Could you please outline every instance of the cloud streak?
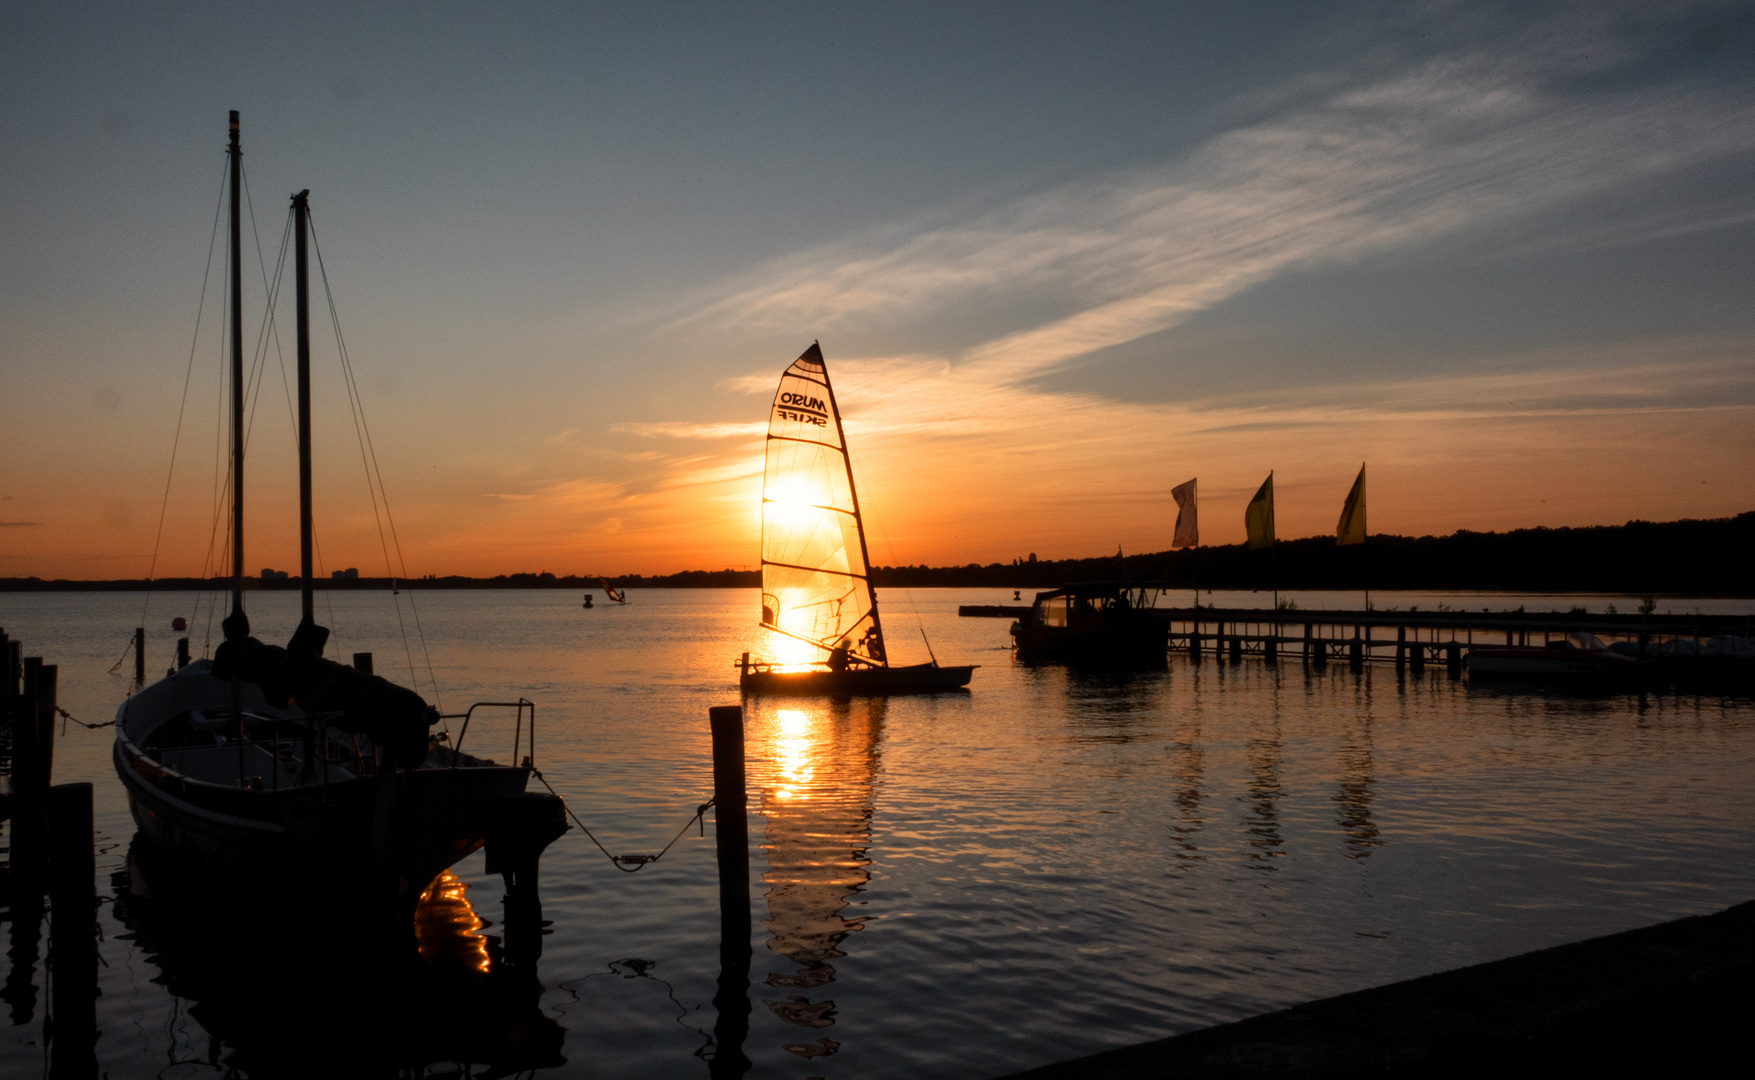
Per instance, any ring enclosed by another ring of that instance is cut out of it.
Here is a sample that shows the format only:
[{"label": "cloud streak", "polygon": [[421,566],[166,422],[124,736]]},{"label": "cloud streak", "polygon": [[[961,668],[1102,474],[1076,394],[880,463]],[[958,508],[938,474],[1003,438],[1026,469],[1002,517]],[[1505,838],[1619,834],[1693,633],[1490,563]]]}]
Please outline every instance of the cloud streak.
[{"label": "cloud streak", "polygon": [[[1055,316],[948,349],[948,360],[984,366],[988,379],[1027,379],[1089,353],[1157,333],[1289,269],[1425,243],[1472,225],[1506,223],[1618,188],[1755,149],[1755,107],[1744,87],[1689,87],[1570,96],[1551,87],[1586,70],[1584,59],[1567,60],[1574,70],[1558,70],[1544,34],[1535,33],[1525,53],[1450,55],[1210,140],[1174,163],[1067,184],[1005,205],[965,224],[924,230],[905,239],[859,238],[800,254],[721,287],[680,323],[719,331],[831,331],[878,327],[897,333],[950,309],[1022,300]],[[1755,199],[1672,213],[1650,227],[1672,233],[1748,219]]]}]

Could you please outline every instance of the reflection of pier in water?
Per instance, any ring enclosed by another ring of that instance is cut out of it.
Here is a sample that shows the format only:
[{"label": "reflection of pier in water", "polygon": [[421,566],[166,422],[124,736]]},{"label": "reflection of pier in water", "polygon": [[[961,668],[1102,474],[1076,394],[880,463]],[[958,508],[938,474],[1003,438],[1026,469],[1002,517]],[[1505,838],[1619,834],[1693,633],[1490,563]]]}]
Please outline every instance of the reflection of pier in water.
[{"label": "reflection of pier in water", "polygon": [[[765,773],[758,776],[765,827],[768,949],[791,962],[789,968],[769,973],[766,983],[785,997],[763,1001],[778,1018],[814,1032],[836,1024],[836,1006],[825,990],[837,977],[833,962],[845,956],[843,943],[864,921],[843,916],[847,903],[870,879],[868,849],[874,803],[874,782],[885,707],[882,698],[779,708],[765,716]],[[784,1045],[784,1049],[809,1059],[833,1054],[841,1044],[823,1034],[808,1040]]]}]

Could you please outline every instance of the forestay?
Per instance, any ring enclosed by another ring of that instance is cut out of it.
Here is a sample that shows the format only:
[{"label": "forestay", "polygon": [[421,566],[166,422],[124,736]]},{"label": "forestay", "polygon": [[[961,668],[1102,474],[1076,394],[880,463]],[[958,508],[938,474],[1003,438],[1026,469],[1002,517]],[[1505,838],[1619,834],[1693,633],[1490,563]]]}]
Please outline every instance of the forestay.
[{"label": "forestay", "polygon": [[872,591],[857,501],[848,464],[845,439],[820,347],[815,343],[784,372],[773,404],[767,440],[763,493],[762,558],[762,625],[830,651],[845,647],[851,660],[883,664],[886,658]]}]

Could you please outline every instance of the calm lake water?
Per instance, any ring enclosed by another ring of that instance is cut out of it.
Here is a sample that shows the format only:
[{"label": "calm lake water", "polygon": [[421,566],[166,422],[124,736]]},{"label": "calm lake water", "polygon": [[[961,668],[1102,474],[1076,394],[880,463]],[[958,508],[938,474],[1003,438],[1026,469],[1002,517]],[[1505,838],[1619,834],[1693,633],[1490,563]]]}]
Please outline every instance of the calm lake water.
[{"label": "calm lake water", "polygon": [[[753,932],[751,1076],[987,1076],[1246,1016],[1289,1004],[1723,907],[1755,897],[1755,702],[1698,696],[1560,695],[1473,686],[1435,666],[1416,678],[1379,665],[1360,672],[1171,661],[1164,671],[1117,676],[1015,664],[1004,620],[956,618],[958,603],[1010,603],[1010,590],[889,590],[880,597],[897,659],[925,658],[922,627],[941,661],[980,663],[969,694],[844,703],[809,700],[749,702]],[[707,707],[737,703],[733,658],[759,646],[755,591],[634,591],[630,606],[582,610],[575,592],[433,592],[417,596],[431,677],[405,596],[338,592],[318,613],[335,631],[330,656],[372,650],[379,672],[439,694],[445,710],[521,694],[538,702],[538,766],[612,852],[656,852],[711,793]],[[550,847],[541,867],[544,916],[552,921],[532,994],[566,1061],[539,1075],[702,1076],[715,1013],[717,898],[711,820],[654,865],[625,875],[574,830]],[[102,906],[98,1060],[108,1077],[220,1076],[255,1052],[212,1037],[200,1019],[225,1003],[192,999],[165,941],[146,946],[125,897]],[[142,594],[0,594],[0,625],[60,670],[61,704],[84,721],[108,720],[127,691],[132,659],[109,673],[142,618]],[[133,827],[109,758],[111,733],[70,727],[56,747],[56,780],[95,782],[100,896],[126,893],[124,864]],[[12,963],[0,1075],[37,1075],[43,1067],[44,971]],[[1638,600],[1373,594],[1378,607],[1419,606],[1631,609]],[[494,935],[503,891],[477,854],[457,867],[452,908],[466,901]],[[349,950],[348,911],[323,912],[321,932],[249,946],[301,951],[320,966]],[[147,613],[149,674],[172,660],[171,616],[192,613],[191,596],[154,595]],[[296,593],[251,594],[255,633],[282,642],[296,623]],[[476,753],[507,755],[510,725],[477,718],[468,739]],[[1660,610],[1747,611],[1748,602],[1660,601]],[[1290,593],[1306,609],[1352,599]],[[448,1059],[421,1074],[460,1075]],[[1219,593],[1220,605],[1266,599]],[[467,1075],[501,1075],[482,1060]],[[192,635],[200,655],[205,608]]]}]

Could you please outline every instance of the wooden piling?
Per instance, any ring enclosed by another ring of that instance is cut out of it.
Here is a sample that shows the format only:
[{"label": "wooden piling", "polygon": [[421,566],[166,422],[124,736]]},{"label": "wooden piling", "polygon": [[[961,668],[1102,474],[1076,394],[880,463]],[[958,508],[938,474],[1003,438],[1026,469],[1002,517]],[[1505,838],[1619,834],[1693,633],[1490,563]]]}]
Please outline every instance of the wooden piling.
[{"label": "wooden piling", "polygon": [[1406,640],[1407,627],[1403,626],[1397,626],[1397,641],[1395,651],[1395,664],[1398,671],[1405,666],[1407,649]]},{"label": "wooden piling", "polygon": [[145,631],[144,627],[137,627],[134,632],[135,687],[143,687],[145,682]]},{"label": "wooden piling", "polygon": [[717,1014],[714,1030],[714,1052],[709,1064],[710,1080],[727,1080],[743,1076],[751,1064],[742,1047],[748,1035],[751,1006],[748,993],[751,958],[750,935],[749,863],[743,707],[721,706],[708,709],[713,756],[716,847],[719,880],[721,928],[720,943],[721,970],[714,1002]]},{"label": "wooden piling", "polygon": [[1280,627],[1276,624],[1270,627],[1270,633],[1263,638],[1264,661],[1267,666],[1272,667],[1277,666],[1277,646]]},{"label": "wooden piling", "polygon": [[1357,671],[1362,669],[1364,658],[1363,643],[1360,636],[1360,627],[1355,624],[1353,637],[1349,645],[1349,665],[1352,670]]},{"label": "wooden piling", "polygon": [[95,872],[92,785],[86,782],[52,786],[48,791],[49,847],[49,885],[53,916],[50,936],[54,1033],[50,1046],[49,1079],[95,1077],[97,976]]},{"label": "wooden piling", "polygon": [[1445,649],[1447,672],[1453,676],[1460,674],[1462,665],[1461,643],[1453,639],[1446,644]]},{"label": "wooden piling", "polygon": [[1242,663],[1242,636],[1237,632],[1237,628],[1234,624],[1228,642],[1228,658],[1230,663],[1234,665]]},{"label": "wooden piling", "polygon": [[181,670],[189,665],[191,660],[189,646],[189,638],[180,636],[177,641],[177,657],[176,664],[177,670]]}]

